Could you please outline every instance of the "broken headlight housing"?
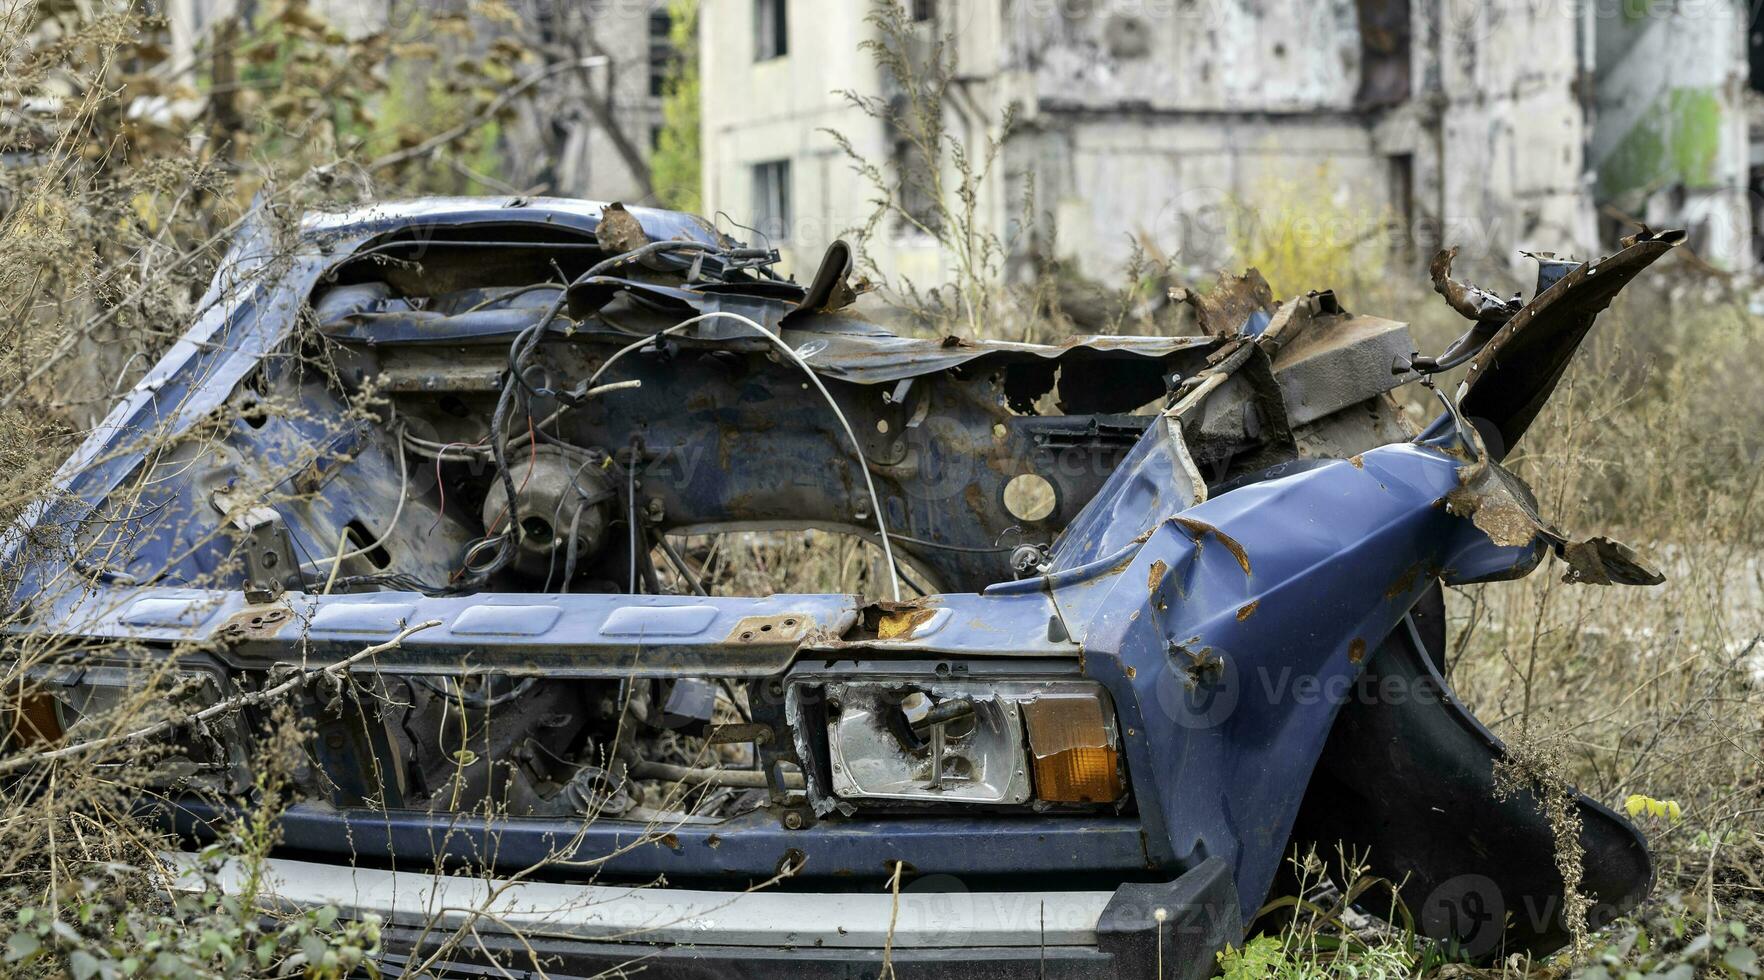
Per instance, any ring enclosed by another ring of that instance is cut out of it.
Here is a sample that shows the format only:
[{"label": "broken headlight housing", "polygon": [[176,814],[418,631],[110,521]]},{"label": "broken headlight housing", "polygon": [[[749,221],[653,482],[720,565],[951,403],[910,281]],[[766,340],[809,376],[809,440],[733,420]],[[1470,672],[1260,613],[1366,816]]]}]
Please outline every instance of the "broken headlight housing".
[{"label": "broken headlight housing", "polygon": [[[145,729],[167,718],[188,718],[221,700],[230,690],[221,670],[209,664],[138,666],[118,663],[35,666],[28,672],[26,690],[21,690],[17,715],[28,727],[14,733],[30,741],[63,741],[69,744],[116,735],[118,730]],[[241,718],[235,712],[196,725],[182,726],[147,740],[155,759],[149,775],[136,781],[139,785],[161,788],[200,788],[237,793],[250,785]],[[133,767],[136,763],[126,757],[99,763],[99,769]]]},{"label": "broken headlight housing", "polygon": [[849,805],[955,803],[1008,807],[1062,805],[1105,806],[1123,802],[1127,785],[1113,705],[1102,686],[1086,681],[907,680],[855,678],[828,682],[817,690],[823,701],[826,785],[834,800]]}]

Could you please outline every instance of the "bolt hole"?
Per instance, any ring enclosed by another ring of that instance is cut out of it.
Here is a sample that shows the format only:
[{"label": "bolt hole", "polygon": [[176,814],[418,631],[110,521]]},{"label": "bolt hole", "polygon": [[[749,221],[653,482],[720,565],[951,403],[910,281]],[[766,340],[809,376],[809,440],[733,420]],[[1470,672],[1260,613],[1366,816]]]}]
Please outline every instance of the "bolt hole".
[{"label": "bolt hole", "polygon": [[[351,551],[377,539],[378,538],[358,519],[350,522],[347,527],[351,543]],[[391,565],[391,556],[383,546],[377,544],[364,554],[376,569],[385,569]]]},{"label": "bolt hole", "polygon": [[545,546],[552,542],[554,535],[553,529],[550,524],[541,517],[535,515],[523,519],[521,523],[523,536],[540,546]]}]

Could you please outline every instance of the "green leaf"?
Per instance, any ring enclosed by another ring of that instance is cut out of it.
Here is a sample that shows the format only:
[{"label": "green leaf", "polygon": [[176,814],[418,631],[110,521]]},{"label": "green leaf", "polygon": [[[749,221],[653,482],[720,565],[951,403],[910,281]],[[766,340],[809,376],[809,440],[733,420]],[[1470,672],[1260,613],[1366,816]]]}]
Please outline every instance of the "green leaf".
[{"label": "green leaf", "polygon": [[1217,955],[1224,980],[1256,980],[1276,974],[1279,967],[1286,965],[1287,959],[1280,941],[1274,937],[1260,936],[1249,941],[1241,951],[1229,946]]},{"label": "green leaf", "polygon": [[67,956],[67,967],[74,980],[89,980],[99,972],[99,963],[96,957],[84,950],[75,950]]},{"label": "green leaf", "polygon": [[300,948],[308,964],[316,966],[322,962],[327,946],[323,938],[314,934],[309,934],[302,937],[300,941]]},{"label": "green leaf", "polygon": [[1743,946],[1735,946],[1727,950],[1721,961],[1728,970],[1738,974],[1750,977],[1758,976],[1760,971],[1758,954],[1753,950]]},{"label": "green leaf", "polygon": [[41,944],[37,937],[29,932],[20,931],[8,940],[5,961],[9,963],[13,963],[25,961],[35,957],[40,950]]}]

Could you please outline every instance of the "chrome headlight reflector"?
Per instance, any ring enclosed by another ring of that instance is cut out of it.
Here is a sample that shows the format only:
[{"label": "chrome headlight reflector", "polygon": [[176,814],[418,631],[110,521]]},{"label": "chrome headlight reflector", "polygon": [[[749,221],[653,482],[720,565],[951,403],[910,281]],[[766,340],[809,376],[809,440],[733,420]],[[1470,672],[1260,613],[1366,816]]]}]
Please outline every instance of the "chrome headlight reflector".
[{"label": "chrome headlight reflector", "polygon": [[1048,803],[1108,804],[1119,800],[1126,794],[1113,707],[1101,686],[1087,681],[1028,681],[853,679],[827,682],[824,689],[831,790],[838,799],[1013,805]]}]

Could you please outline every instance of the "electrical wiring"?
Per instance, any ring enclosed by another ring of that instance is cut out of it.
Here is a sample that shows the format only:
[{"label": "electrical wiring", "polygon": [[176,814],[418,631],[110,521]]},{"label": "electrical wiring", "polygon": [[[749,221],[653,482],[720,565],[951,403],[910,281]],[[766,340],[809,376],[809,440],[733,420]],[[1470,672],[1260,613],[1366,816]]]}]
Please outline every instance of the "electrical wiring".
[{"label": "electrical wiring", "polygon": [[[446,705],[456,702],[471,709],[485,709],[497,707],[517,700],[532,690],[540,678],[530,676],[521,678],[511,689],[494,695],[468,689],[453,677],[435,678],[419,674],[410,676],[419,685],[442,697]],[[486,685],[494,675],[490,675],[486,677]]]},{"label": "electrical wiring", "polygon": [[[563,584],[566,591],[574,570],[574,558],[582,513],[586,509],[611,495],[607,492],[590,493],[580,484],[580,477],[583,471],[596,462],[596,457],[590,455],[571,473],[570,483],[577,495],[569,524],[568,536],[566,540],[566,560]],[[556,570],[557,553],[554,547],[550,556],[543,591],[549,593]],[[551,526],[560,525],[564,508],[571,500],[561,494],[551,517]]]},{"label": "electrical wiring", "polygon": [[398,455],[400,470],[400,488],[394,513],[382,534],[372,542],[347,553],[342,552],[342,544],[346,542],[349,531],[347,527],[342,530],[339,549],[337,555],[322,557],[312,563],[316,567],[333,566],[332,578],[335,579],[335,567],[350,559],[371,553],[390,539],[398,524],[404,511],[409,483],[408,461],[403,440],[398,439]]},{"label": "electrical wiring", "polygon": [[878,538],[890,571],[890,588],[893,601],[901,601],[899,576],[879,494],[876,490],[862,446],[844,413],[811,366],[796,351],[770,330],[748,317],[725,311],[713,311],[687,319],[664,329],[656,334],[625,346],[614,353],[580,386],[585,391],[592,390],[605,372],[626,355],[647,345],[664,335],[672,335],[697,323],[717,318],[726,318],[748,326],[769,341],[802,370],[828,404],[850,441],[868,492],[877,527]]},{"label": "electrical wiring", "polygon": [[[488,437],[475,443],[455,442],[442,443],[417,437],[401,427],[400,436],[417,455],[446,462],[475,462],[492,456]],[[615,391],[636,389],[642,386],[641,380],[628,380],[601,385],[572,397],[582,401]],[[534,424],[540,430],[558,419],[571,406],[564,405]],[[529,436],[525,433],[517,433],[507,442],[510,449],[524,445]],[[564,445],[570,445],[538,430],[538,438]]]},{"label": "electrical wiring", "polygon": [[637,583],[638,545],[640,534],[636,501],[636,483],[637,461],[636,448],[633,444],[631,464],[628,469],[628,519],[630,539],[630,566],[628,594],[637,595]]},{"label": "electrical wiring", "polygon": [[[520,332],[510,345],[508,361],[508,381],[502,386],[491,420],[490,448],[506,493],[506,516],[511,526],[519,523],[517,493],[507,462],[506,426],[518,389],[529,397],[544,394],[527,383],[522,365],[538,346],[552,322],[561,312],[569,294],[566,287],[534,324]],[[648,255],[674,251],[722,252],[732,255],[739,254],[700,242],[685,240],[666,240],[645,245],[598,262],[571,282],[573,286],[621,265],[640,260]],[[494,560],[475,574],[482,576],[493,574],[513,561],[517,545],[512,535],[504,535]],[[538,441],[531,434],[534,430],[529,415],[529,438]],[[594,385],[583,385],[583,398]]]}]

